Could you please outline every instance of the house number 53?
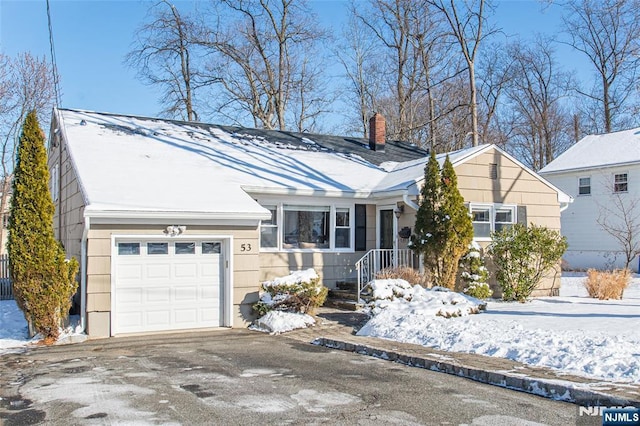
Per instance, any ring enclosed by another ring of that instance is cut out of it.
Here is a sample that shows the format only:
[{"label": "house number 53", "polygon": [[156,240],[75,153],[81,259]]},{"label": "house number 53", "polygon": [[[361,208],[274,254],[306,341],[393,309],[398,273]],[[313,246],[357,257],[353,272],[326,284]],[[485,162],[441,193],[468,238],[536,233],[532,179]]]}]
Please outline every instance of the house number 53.
[{"label": "house number 53", "polygon": [[240,249],[241,252],[251,251],[252,249],[252,248],[251,244],[245,243],[247,244],[241,244]]}]

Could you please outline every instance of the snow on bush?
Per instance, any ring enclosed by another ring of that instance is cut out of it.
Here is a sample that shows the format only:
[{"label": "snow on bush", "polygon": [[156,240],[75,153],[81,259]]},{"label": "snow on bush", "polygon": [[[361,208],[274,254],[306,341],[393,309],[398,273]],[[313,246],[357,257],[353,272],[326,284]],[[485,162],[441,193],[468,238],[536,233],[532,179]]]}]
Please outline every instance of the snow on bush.
[{"label": "snow on bush", "polygon": [[288,312],[298,312],[302,313],[313,314],[317,308],[323,304],[328,293],[328,289],[321,284],[318,274],[311,268],[303,271],[294,271],[289,275],[271,280],[262,283],[262,294],[260,300],[253,305],[253,309],[260,315],[264,315],[271,310],[276,310]]},{"label": "snow on bush", "polygon": [[446,288],[437,286],[430,289],[426,289],[418,285],[413,286],[403,279],[387,279],[385,280],[375,280],[371,282],[373,300],[367,305],[367,309],[372,316],[378,317],[387,312],[409,311],[414,314],[427,317],[438,316],[449,318],[475,314],[486,308],[486,303],[472,297],[459,293],[453,292]]},{"label": "snow on bush", "polygon": [[274,334],[289,331],[299,328],[304,328],[315,323],[313,317],[309,315],[314,313],[317,308],[323,304],[329,290],[321,284],[319,277],[314,269],[309,269],[302,271],[296,271],[286,276],[277,278],[262,283],[262,293],[259,301],[254,304],[253,308],[260,316],[249,329],[268,332]]},{"label": "snow on bush", "polygon": [[294,330],[300,328],[305,328],[315,324],[314,318],[306,314],[278,311],[272,310],[255,321],[248,329],[264,332],[272,334],[277,334]]},{"label": "snow on bush", "polygon": [[459,266],[461,270],[461,278],[464,284],[463,292],[468,295],[480,299],[484,299],[488,298],[492,295],[492,291],[487,283],[489,274],[481,254],[481,249],[478,243],[474,241],[470,244],[468,253],[461,258]]}]

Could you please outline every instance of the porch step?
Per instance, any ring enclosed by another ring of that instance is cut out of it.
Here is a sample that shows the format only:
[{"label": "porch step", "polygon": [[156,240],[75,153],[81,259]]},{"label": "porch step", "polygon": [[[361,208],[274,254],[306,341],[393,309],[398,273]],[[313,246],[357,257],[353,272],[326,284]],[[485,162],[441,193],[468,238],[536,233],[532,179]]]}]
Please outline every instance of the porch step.
[{"label": "porch step", "polygon": [[357,311],[363,308],[362,304],[357,303],[357,301],[352,299],[337,299],[327,298],[323,306],[352,311]]},{"label": "porch step", "polygon": [[356,280],[344,280],[340,281],[337,281],[336,286],[338,290],[346,290],[354,292],[354,293],[357,292],[358,284]]},{"label": "porch step", "polygon": [[337,289],[339,290],[329,290],[328,295],[328,299],[333,299],[340,300],[340,299],[357,301],[358,299],[358,295],[357,297],[356,291],[347,290],[343,290]]}]

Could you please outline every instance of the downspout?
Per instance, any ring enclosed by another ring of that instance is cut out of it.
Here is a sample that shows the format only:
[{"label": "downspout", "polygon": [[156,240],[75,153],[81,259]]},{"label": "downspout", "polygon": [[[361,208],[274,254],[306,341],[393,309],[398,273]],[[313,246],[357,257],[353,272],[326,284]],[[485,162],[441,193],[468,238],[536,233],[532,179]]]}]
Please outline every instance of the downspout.
[{"label": "downspout", "polygon": [[570,203],[571,202],[566,202],[564,203],[560,203],[560,213],[561,213],[567,209],[569,207]]},{"label": "downspout", "polygon": [[81,241],[81,261],[80,259],[81,267],[80,287],[81,293],[81,325],[82,331],[86,333],[86,303],[87,295],[86,297],[87,273],[87,239],[90,226],[90,218],[85,215],[84,220],[85,225],[84,228]]},{"label": "downspout", "polygon": [[408,191],[403,194],[403,202],[408,206],[414,210],[416,211],[420,208],[419,207],[416,203],[409,199]]}]

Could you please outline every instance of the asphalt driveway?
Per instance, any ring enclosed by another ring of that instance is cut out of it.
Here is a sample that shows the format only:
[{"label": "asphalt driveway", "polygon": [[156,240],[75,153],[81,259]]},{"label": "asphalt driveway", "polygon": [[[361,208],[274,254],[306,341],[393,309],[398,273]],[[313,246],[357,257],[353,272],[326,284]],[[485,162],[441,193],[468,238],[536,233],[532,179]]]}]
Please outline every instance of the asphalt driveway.
[{"label": "asphalt driveway", "polygon": [[72,345],[33,349],[23,354],[1,356],[0,372],[0,424],[13,425],[38,424],[66,425],[81,424],[310,424],[480,424],[485,425],[540,424],[575,424],[577,412],[575,405],[555,401],[369,357],[320,347],[281,336],[272,336],[244,330],[223,331],[117,338]]}]

